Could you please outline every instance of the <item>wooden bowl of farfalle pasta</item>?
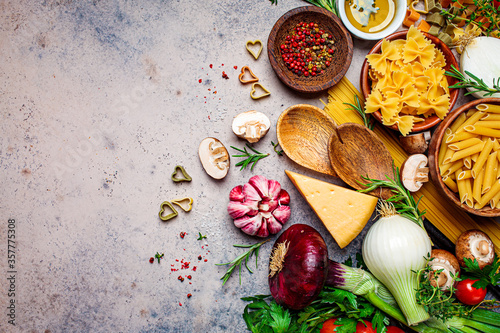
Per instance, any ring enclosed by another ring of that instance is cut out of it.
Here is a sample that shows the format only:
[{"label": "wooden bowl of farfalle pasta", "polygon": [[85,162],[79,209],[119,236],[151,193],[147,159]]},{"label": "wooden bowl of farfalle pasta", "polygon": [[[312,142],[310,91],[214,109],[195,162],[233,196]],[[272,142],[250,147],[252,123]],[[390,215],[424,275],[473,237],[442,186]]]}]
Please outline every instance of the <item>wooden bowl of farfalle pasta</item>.
[{"label": "wooden bowl of farfalle pasta", "polygon": [[451,112],[441,123],[433,134],[429,147],[429,164],[431,177],[439,192],[465,211],[476,215],[490,217],[500,216],[500,98],[485,98],[475,100],[465,104]]},{"label": "wooden bowl of farfalle pasta", "polygon": [[452,65],[458,68],[457,62],[450,48],[436,37],[421,31],[412,26],[409,30],[399,31],[388,36],[376,43],[367,56],[362,67],[360,80],[361,90],[366,100],[365,107],[365,112],[371,114],[384,125],[399,132],[404,136],[412,132],[420,132],[428,130],[438,124],[453,108],[459,93],[459,89],[449,87],[456,83],[456,79],[445,75],[445,71],[450,70]]}]

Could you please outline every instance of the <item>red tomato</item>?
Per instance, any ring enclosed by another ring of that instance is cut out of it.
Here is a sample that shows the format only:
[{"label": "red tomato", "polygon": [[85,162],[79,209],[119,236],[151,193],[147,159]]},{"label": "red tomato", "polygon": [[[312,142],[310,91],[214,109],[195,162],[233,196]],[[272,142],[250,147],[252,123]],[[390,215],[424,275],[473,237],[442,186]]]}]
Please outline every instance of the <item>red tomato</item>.
[{"label": "red tomato", "polygon": [[487,290],[483,288],[476,288],[472,286],[478,280],[466,279],[461,281],[456,284],[456,288],[455,295],[459,301],[465,304],[470,305],[476,305],[480,303],[485,298]]},{"label": "red tomato", "polygon": [[493,4],[495,8],[499,8],[497,7],[500,6],[500,1],[498,0],[493,0]]},{"label": "red tomato", "polygon": [[387,332],[385,333],[406,333],[403,330],[395,326],[387,326]]},{"label": "red tomato", "polygon": [[336,318],[332,318],[327,320],[323,323],[323,326],[321,330],[320,329],[320,333],[333,333],[335,328],[340,326],[342,325],[335,325],[335,323],[337,319]]},{"label": "red tomato", "polygon": [[376,333],[372,326],[371,322],[368,321],[364,321],[364,325],[362,322],[358,322],[356,326],[356,333]]}]

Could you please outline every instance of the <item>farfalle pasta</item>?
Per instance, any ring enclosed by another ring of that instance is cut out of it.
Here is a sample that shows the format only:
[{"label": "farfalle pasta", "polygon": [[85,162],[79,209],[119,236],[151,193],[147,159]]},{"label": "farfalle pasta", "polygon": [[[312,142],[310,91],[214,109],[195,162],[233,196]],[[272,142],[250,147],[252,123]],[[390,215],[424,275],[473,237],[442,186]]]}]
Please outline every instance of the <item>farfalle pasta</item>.
[{"label": "farfalle pasta", "polygon": [[412,26],[407,33],[406,39],[400,39],[392,41],[384,40],[381,45],[381,53],[367,55],[367,61],[370,66],[369,76],[372,81],[372,90],[366,101],[365,108],[365,113],[382,112],[382,123],[388,127],[397,123],[400,133],[405,136],[410,133],[415,123],[423,121],[428,117],[435,115],[443,119],[449,111],[450,103],[450,94],[444,68],[446,63],[443,53],[416,28]]}]

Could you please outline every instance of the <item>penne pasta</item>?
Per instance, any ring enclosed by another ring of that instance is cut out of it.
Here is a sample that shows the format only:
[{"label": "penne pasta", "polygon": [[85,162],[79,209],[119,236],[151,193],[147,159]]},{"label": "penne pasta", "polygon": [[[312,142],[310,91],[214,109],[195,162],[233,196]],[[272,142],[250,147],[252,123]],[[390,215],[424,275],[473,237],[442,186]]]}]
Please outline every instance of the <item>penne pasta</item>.
[{"label": "penne pasta", "polygon": [[467,148],[476,144],[481,143],[481,140],[478,138],[472,138],[452,143],[448,145],[448,148],[455,151],[457,150],[461,150]]},{"label": "penne pasta", "polygon": [[457,180],[467,179],[472,178],[471,171],[472,170],[461,170],[463,171],[459,173],[457,177]]},{"label": "penne pasta", "polygon": [[454,152],[452,158],[451,156],[450,162],[454,162],[476,153],[484,151],[482,147],[485,147],[485,142],[481,142],[473,146],[457,151]]},{"label": "penne pasta", "polygon": [[492,185],[496,179],[496,170],[498,163],[497,156],[497,152],[492,152],[488,157],[485,165],[484,172],[484,176],[482,184],[482,190],[481,194],[483,195],[490,190],[490,189]]},{"label": "penne pasta", "polygon": [[445,131],[443,138],[441,142],[440,149],[438,155],[438,165],[444,164],[443,163],[444,158],[446,151],[446,147],[447,149],[446,142],[447,138],[452,134],[452,130],[450,128],[446,128]]},{"label": "penne pasta", "polygon": [[464,128],[464,130],[468,132],[479,135],[483,135],[494,138],[500,138],[500,130],[495,129],[491,128],[478,126],[473,125],[469,125]]},{"label": "penne pasta", "polygon": [[447,143],[451,143],[464,140],[471,138],[477,137],[479,136],[472,133],[466,132],[461,132],[459,133],[454,133],[447,137],[446,142]]},{"label": "penne pasta", "polygon": [[488,120],[479,120],[473,125],[476,126],[485,127],[487,128],[500,129],[500,121]]},{"label": "penne pasta", "polygon": [[496,180],[489,191],[484,195],[478,201],[474,206],[474,208],[479,209],[483,208],[486,204],[488,204],[493,197],[500,191],[500,180]]},{"label": "penne pasta", "polygon": [[484,168],[481,169],[481,170],[474,181],[472,189],[472,195],[473,199],[477,202],[480,200],[481,196],[483,177],[484,179]]},{"label": "penne pasta", "polygon": [[457,192],[458,190],[456,182],[450,177],[446,177],[442,179],[444,180],[443,181],[448,188],[454,192]]},{"label": "penne pasta", "polygon": [[476,107],[477,110],[482,112],[499,113],[500,113],[500,106],[498,105],[487,104],[483,103],[484,104],[478,104]]},{"label": "penne pasta", "polygon": [[490,139],[486,141],[484,145],[484,149],[481,149],[478,157],[472,169],[471,168],[473,178],[477,178],[476,177],[477,174],[486,162],[487,159],[493,147],[493,141]]},{"label": "penne pasta", "polygon": [[475,124],[483,115],[484,117],[485,112],[476,112],[470,116],[466,121],[457,128],[456,133],[459,133],[464,131],[467,126]]}]

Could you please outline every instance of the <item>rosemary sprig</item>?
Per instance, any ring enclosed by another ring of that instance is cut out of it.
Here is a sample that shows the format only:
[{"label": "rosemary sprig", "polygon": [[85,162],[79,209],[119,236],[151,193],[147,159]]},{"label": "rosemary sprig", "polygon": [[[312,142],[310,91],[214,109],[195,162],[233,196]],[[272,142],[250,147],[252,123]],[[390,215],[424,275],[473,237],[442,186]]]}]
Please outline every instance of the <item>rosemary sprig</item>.
[{"label": "rosemary sprig", "polygon": [[242,149],[237,148],[233,146],[230,147],[242,153],[241,155],[232,155],[232,157],[245,157],[246,159],[239,162],[234,166],[241,166],[240,170],[242,170],[246,168],[251,162],[252,164],[251,169],[252,171],[255,165],[259,160],[269,156],[269,154],[264,154],[259,152],[247,144],[246,146],[256,154],[252,154],[247,151],[246,147]]},{"label": "rosemary sprig", "polygon": [[468,71],[465,71],[465,74],[471,78],[469,79],[463,74],[455,67],[451,64],[451,71],[445,71],[445,75],[448,75],[460,81],[449,87],[452,88],[468,88],[475,89],[465,93],[464,95],[467,95],[478,92],[486,92],[484,96],[490,96],[496,93],[500,93],[500,77],[495,80],[493,78],[493,88],[489,87],[484,81]]},{"label": "rosemary sprig", "polygon": [[208,239],[207,238],[207,236],[206,235],[202,235],[200,231],[199,233],[199,235],[197,239],[198,240]]},{"label": "rosemary sprig", "polygon": [[256,259],[255,263],[257,268],[258,257],[259,251],[261,246],[269,240],[268,239],[258,243],[251,245],[233,245],[234,247],[243,248],[248,248],[249,250],[243,253],[230,262],[217,264],[215,265],[221,266],[226,265],[230,265],[229,268],[221,279],[224,285],[231,276],[235,269],[239,266],[239,281],[241,285],[241,272],[242,264],[244,263],[247,269],[250,273],[254,273],[248,266],[248,261],[254,254]]},{"label": "rosemary sprig", "polygon": [[347,109],[357,111],[362,118],[365,126],[371,130],[373,130],[374,124],[371,120],[370,116],[366,114],[357,95],[354,95],[355,99],[356,105],[349,103],[342,103],[351,107]]},{"label": "rosemary sprig", "polygon": [[278,141],[277,143],[275,143],[272,141],[271,140],[272,147],[273,145],[274,151],[275,151],[277,155],[282,156],[283,154],[283,150],[280,150],[277,148],[279,145]]},{"label": "rosemary sprig", "polygon": [[399,168],[393,165],[394,180],[386,175],[386,180],[381,180],[373,179],[363,176],[361,177],[368,182],[366,184],[360,183],[368,188],[358,191],[363,193],[370,192],[380,187],[387,187],[395,194],[386,200],[392,203],[399,214],[415,222],[425,230],[423,222],[423,218],[425,211],[420,211],[418,207],[421,197],[416,201],[408,190],[404,186],[401,181],[399,175]]}]

